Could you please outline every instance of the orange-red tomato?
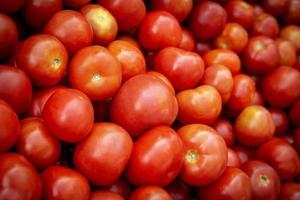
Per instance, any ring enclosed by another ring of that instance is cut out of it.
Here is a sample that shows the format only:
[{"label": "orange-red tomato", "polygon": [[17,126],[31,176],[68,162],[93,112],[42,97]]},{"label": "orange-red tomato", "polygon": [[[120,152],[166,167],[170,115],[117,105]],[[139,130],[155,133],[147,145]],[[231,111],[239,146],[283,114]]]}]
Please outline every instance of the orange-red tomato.
[{"label": "orange-red tomato", "polygon": [[164,75],[156,71],[149,71],[146,73],[154,76],[157,78],[158,78],[164,82],[168,87],[171,91],[173,95],[174,94],[175,96],[175,90],[172,84],[168,78]]},{"label": "orange-red tomato", "polygon": [[279,64],[282,65],[289,66],[293,66],[296,64],[297,58],[296,49],[294,45],[289,41],[281,38],[277,38],[275,42],[278,49],[279,57]]},{"label": "orange-red tomato", "polygon": [[194,37],[192,33],[187,29],[182,27],[182,35],[181,40],[178,46],[180,48],[184,50],[191,51],[193,51],[195,48],[195,44],[196,42]]},{"label": "orange-red tomato", "polygon": [[265,13],[261,13],[260,15],[256,16],[255,21],[254,19],[254,24],[251,31],[251,35],[255,36],[262,35],[267,36],[272,38],[276,38],[279,33],[279,25],[276,19],[276,18],[269,14]]},{"label": "orange-red tomato", "polygon": [[289,25],[281,29],[280,34],[280,36],[284,39],[289,40],[296,48],[298,53],[300,50],[300,27],[295,25]]},{"label": "orange-red tomato", "polygon": [[129,199],[130,200],[152,200],[156,199],[163,200],[172,200],[171,196],[169,195],[167,191],[166,191],[162,188],[158,186],[149,185],[147,186],[143,186],[139,187],[134,191],[132,193]]},{"label": "orange-red tomato", "polygon": [[118,194],[110,191],[104,190],[96,190],[98,191],[93,191],[90,196],[89,200],[99,200],[103,199],[108,200],[124,200],[124,198]]}]

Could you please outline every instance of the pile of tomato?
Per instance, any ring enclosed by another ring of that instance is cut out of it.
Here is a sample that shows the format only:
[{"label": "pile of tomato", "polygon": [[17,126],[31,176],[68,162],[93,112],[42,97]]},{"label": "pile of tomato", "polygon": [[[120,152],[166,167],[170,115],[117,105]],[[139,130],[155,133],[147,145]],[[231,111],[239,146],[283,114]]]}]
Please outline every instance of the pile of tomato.
[{"label": "pile of tomato", "polygon": [[0,0],[0,200],[178,200],[300,200],[300,0],[84,0]]}]

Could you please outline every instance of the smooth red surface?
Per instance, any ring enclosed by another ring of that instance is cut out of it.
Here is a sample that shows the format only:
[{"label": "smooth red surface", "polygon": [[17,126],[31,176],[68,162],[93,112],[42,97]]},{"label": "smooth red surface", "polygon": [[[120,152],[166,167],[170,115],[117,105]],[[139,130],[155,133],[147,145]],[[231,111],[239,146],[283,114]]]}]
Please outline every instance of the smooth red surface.
[{"label": "smooth red surface", "polygon": [[139,187],[134,191],[133,192],[130,197],[129,200],[157,200],[155,199],[164,200],[172,200],[171,196],[162,188],[157,186],[153,186],[149,185],[151,186],[143,186]]}]

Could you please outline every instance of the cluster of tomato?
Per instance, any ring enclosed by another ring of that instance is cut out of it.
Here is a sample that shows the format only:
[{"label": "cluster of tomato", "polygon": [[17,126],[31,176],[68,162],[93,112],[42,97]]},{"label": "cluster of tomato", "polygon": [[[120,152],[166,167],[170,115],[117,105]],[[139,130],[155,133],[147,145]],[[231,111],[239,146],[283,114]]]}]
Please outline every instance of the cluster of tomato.
[{"label": "cluster of tomato", "polygon": [[0,200],[37,200],[41,199],[74,200],[186,200],[193,199],[216,200],[300,200],[300,25],[300,0],[213,0],[97,0],[0,0]]}]

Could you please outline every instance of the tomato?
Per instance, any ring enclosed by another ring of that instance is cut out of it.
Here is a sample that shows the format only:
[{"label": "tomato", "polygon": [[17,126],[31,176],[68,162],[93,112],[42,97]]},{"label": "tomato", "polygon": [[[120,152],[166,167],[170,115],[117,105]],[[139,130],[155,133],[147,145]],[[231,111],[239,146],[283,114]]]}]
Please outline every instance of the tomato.
[{"label": "tomato", "polygon": [[128,199],[130,195],[132,189],[130,184],[125,180],[127,179],[121,178],[120,178],[111,185],[107,187],[104,187],[104,189],[105,189],[112,192],[116,193],[123,197],[124,199]]},{"label": "tomato", "polygon": [[19,10],[21,9],[24,4],[25,0],[1,0],[0,3],[0,12],[6,13],[7,14],[11,14],[15,13]]},{"label": "tomato", "polygon": [[218,119],[211,123],[211,127],[215,129],[218,134],[223,137],[224,140],[229,147],[234,145],[235,139],[235,135],[233,131],[233,128],[230,122],[231,121],[229,121],[225,119]]},{"label": "tomato", "polygon": [[153,128],[141,135],[135,143],[126,171],[126,176],[128,180],[132,183],[136,185],[154,185],[165,186],[174,180],[177,175],[178,175],[180,170],[183,163],[183,157],[184,153],[183,144],[180,138],[173,129],[166,126],[159,126]]},{"label": "tomato", "polygon": [[157,186],[153,186],[149,185],[151,186],[142,186],[137,188],[131,195],[129,199],[130,200],[153,200],[157,199],[162,200],[172,200],[171,196],[162,188]]},{"label": "tomato", "polygon": [[222,6],[217,3],[209,1],[205,1],[197,4],[194,7],[189,21],[189,25],[190,29],[195,35],[198,39],[205,40],[213,39],[214,38],[221,34],[225,26],[227,19],[227,14],[225,10]]},{"label": "tomato", "polygon": [[289,41],[281,38],[277,38],[276,41],[275,40],[278,49],[279,57],[280,61],[279,62],[280,65],[293,66],[296,64],[297,58],[296,49],[293,44]]},{"label": "tomato", "polygon": [[181,22],[185,20],[191,11],[193,6],[193,0],[184,0],[186,1],[178,0],[174,0],[168,1],[170,0],[151,0],[150,3],[152,9],[155,10],[164,10],[170,13],[176,17],[179,22]]},{"label": "tomato", "polygon": [[181,180],[182,180],[189,185],[194,186],[202,186],[207,185],[213,182],[219,178],[225,170],[227,161],[227,149],[226,144],[222,137],[216,133],[214,129],[208,126],[200,124],[192,124],[181,127],[178,131],[178,133],[184,144],[185,148],[185,158],[184,163],[179,176]]},{"label": "tomato", "polygon": [[91,0],[63,0],[64,5],[65,5],[72,8],[77,8],[77,9],[82,7],[87,4],[90,3]]},{"label": "tomato", "polygon": [[178,112],[178,105],[175,96],[166,84],[161,80],[149,74],[141,74],[130,79],[123,84],[115,96],[112,102],[110,113],[112,121],[118,124],[126,129],[132,137],[137,137],[148,129],[160,125],[171,125],[174,121]]},{"label": "tomato", "polygon": [[262,5],[266,12],[270,13],[271,14],[276,17],[284,15],[288,10],[290,2],[290,0],[263,0]]},{"label": "tomato", "polygon": [[17,114],[21,114],[28,109],[29,106],[31,101],[32,95],[32,86],[30,81],[26,74],[21,70],[17,68],[10,66],[8,66],[0,65],[0,98],[8,103],[13,109]]},{"label": "tomato", "polygon": [[177,179],[165,187],[165,189],[169,194],[172,198],[174,200],[187,200],[191,198],[190,190],[184,183]]},{"label": "tomato", "polygon": [[70,200],[73,199],[88,200],[90,195],[90,187],[88,182],[85,177],[80,174],[72,169],[60,166],[50,166],[41,173],[41,177],[43,189],[43,199],[47,200],[54,199]]},{"label": "tomato", "polygon": [[18,33],[16,23],[8,16],[2,13],[0,13],[0,25],[1,23],[0,32],[0,60],[2,60],[12,54],[16,47],[18,39]]},{"label": "tomato", "polygon": [[124,198],[118,194],[115,193],[110,191],[102,190],[97,190],[99,191],[95,191],[91,193],[91,195],[89,199],[92,200],[99,200],[103,199],[108,200],[124,200]]},{"label": "tomato", "polygon": [[284,39],[289,40],[296,48],[299,53],[300,49],[300,27],[295,25],[290,25],[281,29],[280,36]]},{"label": "tomato", "polygon": [[264,161],[270,165],[275,169],[279,176],[282,181],[290,180],[297,175],[300,171],[300,165],[299,158],[296,151],[295,150],[292,146],[283,140],[278,138],[274,138],[259,147],[257,151],[257,158],[260,160]]},{"label": "tomato", "polygon": [[279,33],[279,25],[276,19],[276,18],[271,15],[266,13],[262,13],[255,18],[254,23],[254,24],[251,30],[251,34],[254,36],[262,35],[267,36],[272,38],[276,38]]},{"label": "tomato", "polygon": [[250,4],[245,1],[237,0],[232,0],[225,6],[228,16],[228,21],[233,22],[235,22],[239,24],[245,28],[247,30],[251,28],[254,22],[255,12],[254,14],[254,9]]},{"label": "tomato", "polygon": [[223,174],[222,175],[218,180],[211,184],[205,187],[199,188],[198,189],[198,194],[199,198],[203,199],[224,200],[222,199],[233,200],[250,200],[252,196],[251,185],[248,175],[238,168],[231,167],[227,167]]},{"label": "tomato", "polygon": [[289,182],[287,183],[282,184],[280,198],[282,200],[295,200],[299,199],[300,195],[300,185],[299,183]]},{"label": "tomato", "polygon": [[182,27],[182,35],[181,40],[178,46],[180,48],[184,50],[191,51],[193,51],[195,48],[195,44],[196,42],[194,37],[192,33],[187,29]]},{"label": "tomato", "polygon": [[60,139],[66,142],[77,142],[81,140],[88,135],[93,126],[94,114],[93,108],[92,104],[86,95],[79,91],[75,89],[57,89],[51,97],[47,101],[42,112],[42,117],[46,125],[52,133]]},{"label": "tomato", "polygon": [[61,146],[59,140],[46,128],[44,123],[41,118],[26,118],[21,121],[21,130],[19,138],[16,146],[17,148],[17,152],[21,154],[29,160],[37,169],[41,169],[56,163],[60,156],[61,150]]},{"label": "tomato", "polygon": [[101,186],[106,186],[110,185],[118,179],[123,171],[129,159],[132,149],[133,143],[131,138],[129,134],[121,127],[115,124],[111,123],[96,123],[88,137],[76,145],[75,151],[73,157],[74,164],[77,169],[91,181],[94,185]]},{"label": "tomato", "polygon": [[139,42],[145,49],[150,50],[158,50],[170,46],[178,46],[181,40],[182,34],[182,30],[179,23],[175,17],[169,13],[165,11],[153,11],[146,14],[144,19],[139,28],[138,33]]},{"label": "tomato", "polygon": [[241,166],[241,162],[239,157],[237,153],[233,150],[231,148],[227,148],[227,155],[228,159],[227,160],[227,165],[225,166],[230,167],[235,167],[239,168]]},{"label": "tomato", "polygon": [[296,24],[300,22],[300,13],[298,12],[300,8],[300,2],[297,0],[290,0],[288,11],[286,12],[284,17],[285,21],[286,22],[290,24]]},{"label": "tomato", "polygon": [[146,14],[146,8],[145,4],[143,0],[98,0],[99,5],[100,4],[111,12],[111,13],[116,19],[118,23],[118,28],[122,31],[129,31],[133,29],[138,27],[140,25]]},{"label": "tomato", "polygon": [[116,36],[118,31],[118,27],[117,22],[113,15],[107,10],[103,7],[99,5],[93,4],[88,4],[80,9],[80,13],[81,12],[92,27],[93,31],[93,38],[94,44],[101,45],[106,45],[114,40]]},{"label": "tomato", "polygon": [[204,71],[204,63],[201,57],[196,53],[188,51],[173,47],[167,47],[158,52],[155,58],[154,67],[155,71],[159,72],[166,76],[171,82],[174,87],[177,91],[194,88],[202,78]]},{"label": "tomato", "polygon": [[122,34],[117,36],[117,40],[125,41],[128,42],[136,47],[141,51],[143,51],[142,47],[141,46],[138,42],[136,38],[133,36],[129,34]]},{"label": "tomato", "polygon": [[122,69],[122,80],[123,82],[136,75],[141,74],[146,72],[146,62],[143,54],[139,48],[126,41],[118,40],[116,40],[109,44],[108,49],[113,56],[121,63]]},{"label": "tomato", "polygon": [[213,66],[208,66],[205,70],[204,75],[202,79],[202,83],[205,84],[213,86],[217,89],[220,94],[221,95],[223,104],[227,102],[229,99],[230,98],[233,87],[233,78],[231,73],[229,69],[223,65],[211,65]]},{"label": "tomato", "polygon": [[197,88],[186,90],[179,92],[176,96],[178,103],[179,110],[177,117],[181,124],[200,123],[208,124],[217,119],[221,112],[222,106],[222,100],[220,95],[218,91],[213,87],[209,85],[202,85]]},{"label": "tomato", "polygon": [[260,14],[264,13],[264,11],[262,7],[261,5],[260,7],[260,5],[256,3],[252,3],[253,8],[255,15],[255,17],[259,16]]},{"label": "tomato", "polygon": [[175,96],[175,90],[172,84],[167,77],[160,73],[156,71],[148,71],[147,74],[149,74],[157,78],[158,78],[164,82],[168,87],[171,91],[173,95],[174,94]]},{"label": "tomato", "polygon": [[264,106],[265,102],[263,97],[261,93],[256,90],[252,99],[252,101],[251,105],[259,105]]},{"label": "tomato", "polygon": [[290,106],[300,95],[300,72],[297,70],[291,67],[285,66],[281,66],[274,71],[263,78],[262,83],[262,93],[266,101],[273,106],[282,108]]},{"label": "tomato", "polygon": [[0,147],[0,153],[1,153],[5,152],[15,145],[20,134],[20,122],[15,112],[7,103],[0,99],[0,142],[1,140]]},{"label": "tomato", "polygon": [[64,45],[70,55],[74,54],[77,51],[84,47],[91,45],[93,40],[93,31],[91,26],[81,13],[75,11],[69,10],[62,10],[53,15],[50,19],[46,25],[44,29],[44,33],[52,35],[58,38]]},{"label": "tomato", "polygon": [[240,59],[237,54],[230,50],[226,49],[214,49],[216,50],[208,51],[208,52],[204,54],[203,59],[205,63],[205,66],[215,65],[218,64],[226,66],[231,72],[233,75],[237,74],[240,70],[241,66],[241,62]]},{"label": "tomato", "polygon": [[280,190],[281,185],[279,177],[276,172],[272,167],[265,163],[261,161],[255,160],[250,160],[243,164],[241,169],[246,173],[247,173],[250,179],[252,191],[252,199],[255,200],[262,200],[266,199],[271,200],[277,200],[279,196]]},{"label": "tomato", "polygon": [[83,48],[76,53],[71,60],[69,65],[69,69],[68,78],[70,82],[73,87],[80,90],[87,95],[90,99],[95,101],[100,100],[104,100],[114,95],[121,85],[122,77],[122,71],[121,66],[117,59],[104,47],[95,45]]},{"label": "tomato", "polygon": [[194,51],[199,54],[199,55],[203,57],[207,52],[211,51],[213,47],[212,46],[211,42],[207,41],[197,41],[195,46],[195,50]]},{"label": "tomato", "polygon": [[248,161],[249,160],[253,159],[255,156],[255,151],[252,149],[246,148],[243,146],[239,145],[235,145],[233,148],[233,149],[237,154],[241,163],[242,164]]},{"label": "tomato", "polygon": [[37,172],[34,168],[29,161],[28,161],[22,156],[18,154],[14,153],[9,153],[5,154],[1,154],[0,157],[0,199],[28,200],[40,200],[42,190],[41,185],[41,181],[39,176]]},{"label": "tomato", "polygon": [[279,109],[273,108],[268,108],[269,111],[271,115],[275,125],[275,135],[281,135],[286,134],[289,128],[289,119],[286,113],[283,111]]}]

